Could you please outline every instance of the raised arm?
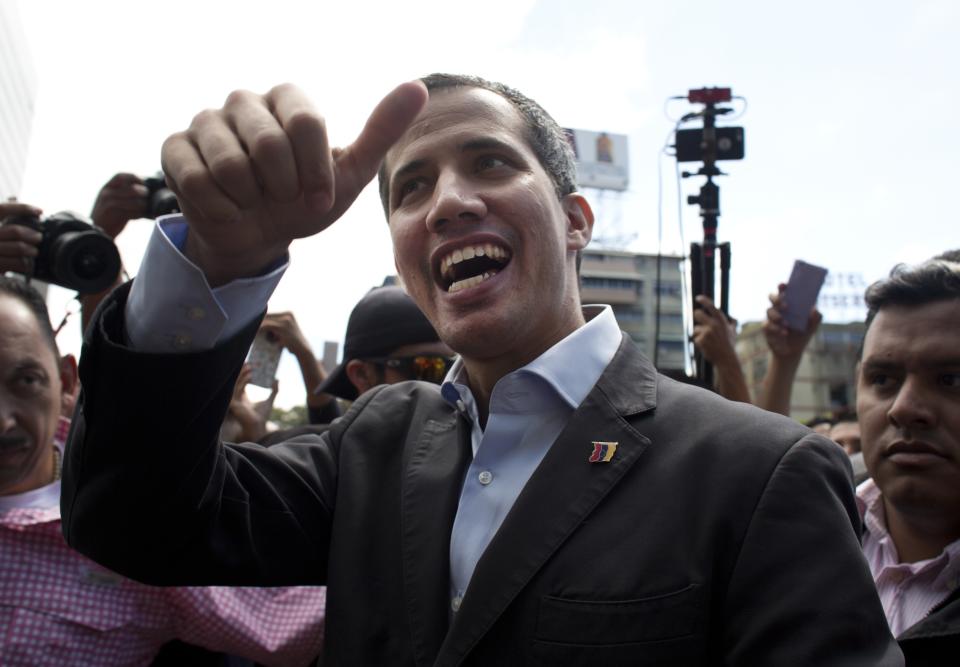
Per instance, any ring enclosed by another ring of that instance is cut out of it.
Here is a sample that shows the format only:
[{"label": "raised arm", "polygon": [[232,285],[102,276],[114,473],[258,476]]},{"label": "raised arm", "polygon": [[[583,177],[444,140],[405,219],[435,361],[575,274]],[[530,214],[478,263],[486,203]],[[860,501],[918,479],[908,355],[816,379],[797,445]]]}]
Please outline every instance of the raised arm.
[{"label": "raised arm", "polygon": [[716,370],[717,392],[727,399],[747,403],[751,403],[749,391],[735,347],[736,336],[735,323],[716,307],[708,297],[701,295],[696,297],[699,307],[694,312],[693,342],[702,353],[705,359],[712,364]]},{"label": "raised arm", "polygon": [[[116,571],[158,584],[210,583],[264,585],[323,582],[336,471],[335,433],[301,447],[222,446],[218,435],[239,372],[269,295],[259,277],[283,257],[291,240],[320,231],[336,221],[375,173],[385,152],[413,120],[427,98],[421,83],[406,83],[394,90],[376,107],[356,142],[343,149],[329,149],[323,122],[296,88],[282,85],[264,96],[234,92],[223,109],[198,114],[190,129],[168,139],[163,150],[163,166],[185,216],[155,231],[133,287],[118,288],[101,304],[86,335],[79,369],[84,389],[65,459],[62,504],[65,537],[75,548]],[[210,337],[200,330],[204,321],[220,317]],[[229,318],[237,303],[246,303],[246,315]]]},{"label": "raised arm", "polygon": [[762,391],[757,404],[763,409],[789,416],[793,383],[804,351],[820,324],[823,316],[814,308],[810,314],[805,331],[796,331],[788,328],[784,315],[786,304],[784,292],[787,285],[780,283],[777,293],[769,295],[771,305],[767,312],[767,318],[763,326],[764,335],[771,353],[771,360],[762,384]]}]

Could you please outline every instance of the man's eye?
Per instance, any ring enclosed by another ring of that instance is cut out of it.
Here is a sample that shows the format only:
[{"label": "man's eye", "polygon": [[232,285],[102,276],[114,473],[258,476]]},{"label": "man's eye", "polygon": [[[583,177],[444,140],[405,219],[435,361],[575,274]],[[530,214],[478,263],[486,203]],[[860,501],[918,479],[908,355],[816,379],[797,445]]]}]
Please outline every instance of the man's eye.
[{"label": "man's eye", "polygon": [[33,391],[43,387],[46,383],[44,377],[37,373],[25,373],[17,377],[17,383],[23,388],[30,391]]},{"label": "man's eye", "polygon": [[938,378],[941,385],[952,388],[960,388],[960,373],[943,373]]},{"label": "man's eye", "polygon": [[492,156],[483,156],[477,160],[477,169],[481,171],[492,169],[508,165],[506,161],[498,157]]},{"label": "man's eye", "polygon": [[398,197],[401,202],[406,196],[417,191],[423,187],[423,181],[420,179],[413,179],[406,182],[401,185],[398,191]]},{"label": "man's eye", "polygon": [[892,377],[885,373],[874,373],[868,378],[871,385],[882,388],[892,384]]}]

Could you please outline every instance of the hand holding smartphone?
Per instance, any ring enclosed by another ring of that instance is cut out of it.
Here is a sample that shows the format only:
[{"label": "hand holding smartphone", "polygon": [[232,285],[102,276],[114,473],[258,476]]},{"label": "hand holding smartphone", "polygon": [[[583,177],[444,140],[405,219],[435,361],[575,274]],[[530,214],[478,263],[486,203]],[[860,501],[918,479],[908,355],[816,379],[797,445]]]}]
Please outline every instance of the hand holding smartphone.
[{"label": "hand holding smartphone", "polygon": [[279,340],[268,332],[261,330],[256,336],[246,361],[250,364],[252,371],[249,383],[271,389],[276,374],[283,348]]},{"label": "hand holding smartphone", "polygon": [[785,321],[789,329],[802,332],[806,331],[811,311],[815,305],[820,291],[827,275],[827,269],[796,259],[784,293],[786,302]]}]

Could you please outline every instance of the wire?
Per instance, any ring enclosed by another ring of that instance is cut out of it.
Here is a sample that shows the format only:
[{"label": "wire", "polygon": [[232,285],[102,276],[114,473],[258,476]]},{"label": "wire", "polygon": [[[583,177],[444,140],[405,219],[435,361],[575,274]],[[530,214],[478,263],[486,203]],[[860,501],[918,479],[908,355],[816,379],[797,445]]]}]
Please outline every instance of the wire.
[{"label": "wire", "polygon": [[[78,294],[67,303],[67,307],[63,318],[54,330],[54,337],[58,336],[71,317],[82,309],[80,295]],[[71,309],[69,305],[76,302],[77,306],[77,309]]]},{"label": "wire", "polygon": [[725,118],[726,121],[733,121],[738,119],[743,116],[746,112],[748,108],[747,98],[743,96],[732,96],[732,99],[738,100],[742,101],[743,105],[742,109],[737,113],[729,117]]},{"label": "wire", "polygon": [[671,116],[668,111],[668,107],[671,101],[682,100],[686,100],[688,96],[682,95],[676,96],[669,97],[664,101],[664,105],[663,110],[665,116],[671,123],[675,123],[678,119]]}]

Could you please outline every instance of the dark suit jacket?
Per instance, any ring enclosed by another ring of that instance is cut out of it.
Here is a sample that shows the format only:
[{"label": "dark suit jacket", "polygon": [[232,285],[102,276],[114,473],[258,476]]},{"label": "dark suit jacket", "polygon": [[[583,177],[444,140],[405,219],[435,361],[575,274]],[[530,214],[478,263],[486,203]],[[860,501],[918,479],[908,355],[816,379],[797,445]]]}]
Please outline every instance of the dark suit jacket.
[{"label": "dark suit jacket", "polygon": [[932,611],[928,616],[905,631],[897,638],[905,656],[908,667],[955,667],[960,661],[960,589],[956,589],[954,593]]},{"label": "dark suit jacket", "polygon": [[[480,560],[457,615],[449,607],[449,538],[470,453],[468,426],[430,384],[408,383],[370,390],[322,436],[308,435],[268,449],[254,445],[221,446],[216,437],[239,368],[256,326],[209,352],[180,355],[138,354],[122,347],[122,289],[106,302],[87,337],[80,365],[84,391],[65,465],[63,515],[66,539],[80,551],[120,573],[155,584],[328,584],[326,665],[564,665],[895,665],[902,659],[888,629],[857,539],[859,520],[843,451],[793,422],[662,378],[628,339],[537,469]],[[593,440],[620,443],[611,463],[588,464]]]}]

